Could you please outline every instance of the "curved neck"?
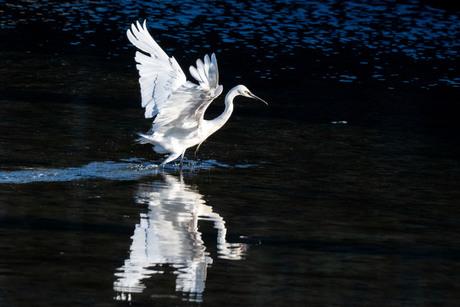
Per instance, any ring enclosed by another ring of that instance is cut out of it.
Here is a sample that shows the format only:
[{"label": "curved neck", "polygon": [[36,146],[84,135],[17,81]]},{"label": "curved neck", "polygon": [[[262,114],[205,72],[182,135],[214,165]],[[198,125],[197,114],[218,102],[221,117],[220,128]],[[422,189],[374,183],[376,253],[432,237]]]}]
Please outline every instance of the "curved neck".
[{"label": "curved neck", "polygon": [[236,87],[233,87],[227,94],[225,98],[225,109],[223,113],[219,116],[209,122],[212,122],[215,130],[211,131],[214,132],[220,128],[227,122],[231,115],[233,111],[234,106],[233,105],[233,99],[238,95],[236,89]]}]

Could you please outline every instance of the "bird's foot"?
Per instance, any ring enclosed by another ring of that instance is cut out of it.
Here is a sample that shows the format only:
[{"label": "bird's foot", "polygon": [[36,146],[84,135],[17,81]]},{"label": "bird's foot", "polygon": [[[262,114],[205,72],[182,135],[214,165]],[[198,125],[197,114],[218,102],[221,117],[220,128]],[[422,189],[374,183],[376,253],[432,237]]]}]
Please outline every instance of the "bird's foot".
[{"label": "bird's foot", "polygon": [[160,166],[156,164],[151,164],[146,166],[145,167],[146,170],[158,169]]},{"label": "bird's foot", "polygon": [[176,167],[180,169],[181,170],[185,167],[190,168],[194,167],[196,164],[196,162],[191,160],[190,161],[186,161],[174,163],[174,167]]}]

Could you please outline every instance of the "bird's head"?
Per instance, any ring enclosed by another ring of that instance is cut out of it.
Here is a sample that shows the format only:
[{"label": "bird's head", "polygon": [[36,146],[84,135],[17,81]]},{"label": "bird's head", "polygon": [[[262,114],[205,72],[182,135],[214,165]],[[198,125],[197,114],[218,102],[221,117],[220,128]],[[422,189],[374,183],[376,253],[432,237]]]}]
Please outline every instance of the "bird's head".
[{"label": "bird's head", "polygon": [[236,88],[237,94],[243,96],[251,98],[262,101],[264,103],[267,105],[268,105],[268,103],[262,99],[252,93],[246,86],[242,85],[238,85]]}]

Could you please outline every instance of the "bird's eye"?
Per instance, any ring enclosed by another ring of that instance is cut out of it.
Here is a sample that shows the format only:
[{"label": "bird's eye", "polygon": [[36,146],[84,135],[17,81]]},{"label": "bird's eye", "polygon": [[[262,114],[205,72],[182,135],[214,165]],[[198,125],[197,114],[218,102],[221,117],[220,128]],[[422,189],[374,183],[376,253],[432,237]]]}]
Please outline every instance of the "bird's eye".
[{"label": "bird's eye", "polygon": [[245,91],[245,94],[248,95],[251,93],[249,91]]}]

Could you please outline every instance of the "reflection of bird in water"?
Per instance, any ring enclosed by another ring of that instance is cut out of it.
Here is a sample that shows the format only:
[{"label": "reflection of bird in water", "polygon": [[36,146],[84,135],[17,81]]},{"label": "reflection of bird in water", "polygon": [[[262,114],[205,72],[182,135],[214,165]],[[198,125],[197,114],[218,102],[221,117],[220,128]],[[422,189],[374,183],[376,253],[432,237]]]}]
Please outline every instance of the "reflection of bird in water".
[{"label": "reflection of bird in water", "polygon": [[[136,225],[131,245],[129,258],[125,260],[125,264],[114,273],[118,278],[114,284],[114,290],[118,292],[117,299],[124,300],[129,300],[132,293],[142,293],[146,286],[141,282],[155,274],[164,274],[173,270],[175,275],[175,291],[183,294],[191,301],[202,301],[201,297],[205,287],[207,267],[211,265],[213,261],[206,249],[198,228],[198,222],[202,220],[214,222],[214,226],[217,230],[217,250],[219,258],[234,260],[242,260],[246,247],[244,243],[227,243],[226,238],[226,231],[225,222],[221,216],[213,211],[211,206],[207,205],[200,194],[172,175],[165,174],[165,181],[156,181],[151,185],[141,184],[136,197],[137,202],[148,205],[148,213],[141,215],[140,223]],[[155,297],[164,297],[159,293],[155,293]]]},{"label": "reflection of bird in water", "polygon": [[155,151],[159,153],[167,153],[171,154],[160,165],[161,167],[181,156],[181,167],[186,149],[195,145],[199,145],[212,134],[222,127],[230,117],[233,111],[233,99],[239,95],[264,101],[253,94],[243,85],[238,85],[229,91],[225,98],[225,110],[221,115],[212,120],[204,120],[204,113],[213,100],[223,92],[223,86],[218,84],[219,74],[215,55],[204,57],[204,62],[198,59],[196,68],[191,66],[189,70],[192,75],[200,85],[187,81],[184,73],[174,58],[168,56],[147,32],[145,20],[142,26],[138,23],[132,24],[131,29],[127,31],[129,41],[143,52],[138,51],[135,58],[138,63],[137,67],[139,71],[142,101],[142,105],[145,109],[145,118],[151,118],[156,116],[150,134],[140,134],[140,143],[152,143]]}]

